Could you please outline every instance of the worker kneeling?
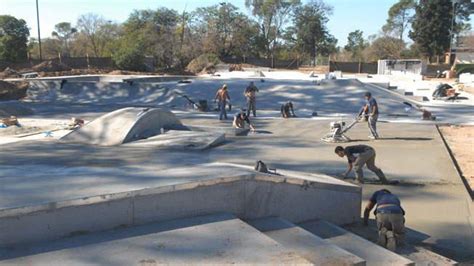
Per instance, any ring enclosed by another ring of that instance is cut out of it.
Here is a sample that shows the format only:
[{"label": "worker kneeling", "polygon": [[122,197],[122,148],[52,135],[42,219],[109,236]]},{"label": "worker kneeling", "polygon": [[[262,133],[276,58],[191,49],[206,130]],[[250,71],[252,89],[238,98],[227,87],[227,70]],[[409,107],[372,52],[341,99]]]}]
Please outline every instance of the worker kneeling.
[{"label": "worker kneeling", "polygon": [[245,128],[246,123],[248,124],[249,128],[253,131],[255,131],[255,128],[251,122],[245,110],[242,110],[242,111],[238,113],[234,116],[233,125],[234,128]]},{"label": "worker kneeling", "polygon": [[397,247],[403,245],[405,232],[405,220],[404,218],[405,212],[401,206],[399,198],[386,189],[378,190],[371,196],[370,200],[365,209],[364,214],[364,225],[368,226],[368,220],[371,210],[376,206],[374,213],[376,217],[379,238],[378,239],[378,244],[392,251],[395,251]]},{"label": "worker kneeling", "polygon": [[288,101],[288,102],[282,105],[281,108],[281,116],[284,118],[296,117],[295,112],[294,114],[293,103],[290,101]]},{"label": "worker kneeling", "polygon": [[341,146],[337,146],[335,149],[335,153],[342,158],[342,157],[346,156],[348,161],[348,167],[347,172],[343,173],[343,177],[346,178],[353,168],[353,163],[355,166],[355,170],[358,183],[364,183],[363,175],[363,171],[362,169],[364,165],[367,165],[367,168],[376,174],[377,176],[384,185],[389,183],[381,169],[375,166],[375,161],[376,155],[375,150],[371,147],[367,145],[356,145],[354,146],[348,146],[344,148]]}]

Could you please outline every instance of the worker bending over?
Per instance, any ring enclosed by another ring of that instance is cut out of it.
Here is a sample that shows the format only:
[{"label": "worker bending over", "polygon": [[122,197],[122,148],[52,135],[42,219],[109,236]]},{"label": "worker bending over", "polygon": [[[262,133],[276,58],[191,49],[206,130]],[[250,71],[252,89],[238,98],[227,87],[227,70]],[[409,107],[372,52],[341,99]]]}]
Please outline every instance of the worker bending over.
[{"label": "worker bending over", "polygon": [[371,210],[376,206],[374,213],[376,217],[377,227],[379,236],[378,240],[378,244],[392,251],[395,251],[397,246],[403,245],[405,232],[405,220],[404,218],[405,212],[401,206],[399,198],[386,189],[382,189],[373,193],[368,204],[367,205],[364,212],[364,225],[368,226],[368,221]]},{"label": "worker bending over", "polygon": [[295,112],[294,114],[293,103],[290,101],[288,101],[288,102],[282,105],[281,108],[281,116],[284,118],[296,117]]},{"label": "worker bending over", "polygon": [[375,161],[376,155],[375,150],[371,147],[367,145],[356,145],[354,146],[348,146],[346,147],[338,146],[335,148],[335,152],[338,156],[342,157],[346,156],[348,161],[348,167],[347,171],[342,175],[345,179],[352,170],[354,163],[357,180],[360,184],[364,183],[362,166],[367,165],[368,169],[375,173],[383,184],[388,184],[388,181],[385,176],[381,169],[377,168],[375,165]]},{"label": "worker bending over", "polygon": [[249,118],[249,117],[245,111],[246,110],[243,110],[234,116],[233,125],[234,128],[245,128],[246,123],[248,124],[249,128],[253,131],[255,131],[255,128],[251,122]]}]

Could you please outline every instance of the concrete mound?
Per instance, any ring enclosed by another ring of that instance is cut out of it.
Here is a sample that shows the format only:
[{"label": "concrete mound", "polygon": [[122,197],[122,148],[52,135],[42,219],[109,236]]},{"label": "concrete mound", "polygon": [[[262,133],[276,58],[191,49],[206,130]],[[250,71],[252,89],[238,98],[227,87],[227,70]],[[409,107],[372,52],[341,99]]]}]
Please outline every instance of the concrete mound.
[{"label": "concrete mound", "polygon": [[135,108],[131,107],[117,110],[102,116],[96,119],[82,127],[62,137],[61,141],[73,143],[79,143],[106,146],[113,146],[131,142],[161,134],[162,130],[177,129],[185,128],[176,116],[172,112],[160,109],[150,108]]}]

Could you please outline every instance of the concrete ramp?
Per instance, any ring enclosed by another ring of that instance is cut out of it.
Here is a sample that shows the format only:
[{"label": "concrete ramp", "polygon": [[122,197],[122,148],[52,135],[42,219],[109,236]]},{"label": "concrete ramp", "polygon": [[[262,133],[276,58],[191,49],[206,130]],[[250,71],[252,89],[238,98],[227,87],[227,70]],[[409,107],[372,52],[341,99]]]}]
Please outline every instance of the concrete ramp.
[{"label": "concrete ramp", "polygon": [[162,129],[178,129],[183,127],[180,121],[172,112],[160,109],[148,108],[134,108],[130,107],[117,110],[102,116],[85,125],[85,126],[66,135],[59,140],[72,143],[79,143],[106,146],[113,146],[131,142],[161,134]]}]

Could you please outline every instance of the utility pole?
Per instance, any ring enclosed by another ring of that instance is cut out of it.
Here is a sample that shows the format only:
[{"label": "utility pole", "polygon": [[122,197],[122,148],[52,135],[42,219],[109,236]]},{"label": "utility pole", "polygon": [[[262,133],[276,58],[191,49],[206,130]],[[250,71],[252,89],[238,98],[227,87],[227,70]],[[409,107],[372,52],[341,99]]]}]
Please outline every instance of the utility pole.
[{"label": "utility pole", "polygon": [[453,9],[451,25],[450,40],[449,60],[449,64],[451,64],[452,59],[452,55],[454,31],[454,27],[456,15],[456,5],[458,2],[458,0],[453,0],[452,3]]},{"label": "utility pole", "polygon": [[42,47],[41,43],[40,26],[39,13],[39,9],[38,0],[36,0],[36,5],[37,19],[38,35],[39,51],[39,56],[41,62],[42,60]]}]

